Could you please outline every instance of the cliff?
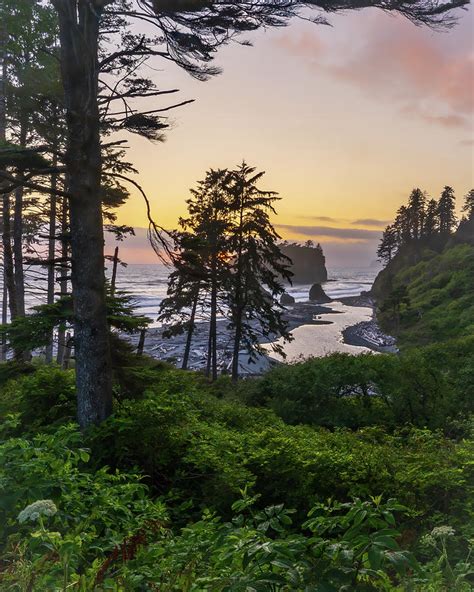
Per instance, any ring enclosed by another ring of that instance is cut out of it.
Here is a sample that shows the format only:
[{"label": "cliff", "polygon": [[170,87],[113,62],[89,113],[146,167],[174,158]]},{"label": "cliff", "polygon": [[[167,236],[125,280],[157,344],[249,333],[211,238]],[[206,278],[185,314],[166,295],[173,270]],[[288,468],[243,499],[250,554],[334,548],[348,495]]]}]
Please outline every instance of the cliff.
[{"label": "cliff", "polygon": [[325,264],[325,257],[322,249],[320,245],[282,244],[280,248],[283,254],[290,258],[292,262],[291,269],[293,275],[292,282],[298,284],[307,284],[322,283],[326,281],[328,276]]},{"label": "cliff", "polygon": [[463,224],[460,231],[444,239],[444,247],[441,239],[430,244],[406,245],[377,277],[371,292],[377,302],[377,318],[385,330],[396,334],[399,343],[403,346],[417,346],[435,343],[472,334],[474,330],[474,246],[470,234],[463,236],[469,229]]}]

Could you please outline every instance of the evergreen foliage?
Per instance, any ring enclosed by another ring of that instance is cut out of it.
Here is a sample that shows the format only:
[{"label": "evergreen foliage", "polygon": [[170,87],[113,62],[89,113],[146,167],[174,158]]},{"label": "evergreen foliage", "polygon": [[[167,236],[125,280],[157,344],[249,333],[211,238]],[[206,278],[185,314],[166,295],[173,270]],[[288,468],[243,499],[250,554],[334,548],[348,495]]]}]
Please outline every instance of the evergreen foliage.
[{"label": "evergreen foliage", "polygon": [[[233,337],[232,376],[235,381],[239,373],[239,358],[243,349],[251,364],[260,350],[260,338],[281,337],[289,341],[290,337],[282,317],[279,297],[284,291],[282,281],[291,279],[290,260],[281,251],[279,237],[270,221],[270,214],[275,212],[273,205],[278,198],[275,192],[261,190],[257,185],[264,174],[243,162],[236,170],[209,170],[196,189],[190,190],[193,197],[187,201],[189,217],[180,219],[181,230],[174,233],[176,252],[173,259],[175,269],[170,278],[167,298],[161,302],[159,320],[169,323],[164,334],[170,336],[187,331],[188,335],[183,364],[186,368],[194,328],[197,304],[207,305],[210,320],[207,373],[214,381],[217,377],[217,313],[227,316]],[[281,351],[281,346],[275,346],[276,351]]]}]

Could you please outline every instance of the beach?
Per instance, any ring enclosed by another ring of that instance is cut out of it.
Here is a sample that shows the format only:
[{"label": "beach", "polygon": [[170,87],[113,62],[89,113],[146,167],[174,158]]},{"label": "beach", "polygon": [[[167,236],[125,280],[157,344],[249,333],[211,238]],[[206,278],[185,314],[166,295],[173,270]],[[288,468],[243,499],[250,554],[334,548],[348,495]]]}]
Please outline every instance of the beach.
[{"label": "beach", "polygon": [[[293,363],[314,357],[319,357],[338,352],[356,355],[371,352],[396,351],[394,339],[383,334],[375,321],[373,303],[366,295],[348,297],[322,305],[308,301],[296,302],[285,309],[284,315],[294,340],[285,343],[282,339],[262,338],[260,342],[263,352],[254,363],[249,363],[247,352],[240,352],[240,372],[245,375],[260,374],[276,364],[283,363]],[[153,326],[147,332],[144,349],[145,353],[153,357],[171,362],[179,366],[182,362],[186,339],[185,334],[175,336],[169,339],[163,337],[164,327]],[[204,369],[207,361],[207,353],[209,322],[201,321],[196,323],[190,354],[188,367],[195,370]],[[227,327],[228,322],[224,319],[219,319],[217,333],[218,365],[220,372],[226,372],[230,366],[232,346],[232,334]],[[274,352],[273,345],[282,345],[285,357]],[[138,342],[138,336],[133,336],[129,339],[135,346]]]}]

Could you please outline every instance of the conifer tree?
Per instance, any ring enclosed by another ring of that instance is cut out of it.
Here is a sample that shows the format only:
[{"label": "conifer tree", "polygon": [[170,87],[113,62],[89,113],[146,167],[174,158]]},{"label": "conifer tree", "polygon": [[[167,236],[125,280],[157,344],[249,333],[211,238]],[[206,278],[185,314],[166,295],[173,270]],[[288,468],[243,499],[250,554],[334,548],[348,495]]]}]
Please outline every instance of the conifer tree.
[{"label": "conifer tree", "polygon": [[435,234],[439,231],[439,217],[438,204],[436,200],[430,199],[427,204],[426,209],[423,234],[427,237],[433,236]]},{"label": "conifer tree", "polygon": [[386,226],[386,228],[381,239],[377,252],[378,259],[386,264],[390,262],[395,254],[398,247],[398,237],[396,228],[392,225]]},{"label": "conifer tree", "polygon": [[472,189],[466,194],[464,204],[462,210],[465,214],[468,220],[473,220],[474,218],[474,189]]},{"label": "conifer tree", "polygon": [[209,335],[206,374],[214,380],[217,378],[218,365],[217,356],[217,317],[222,301],[228,272],[229,248],[227,237],[230,225],[230,215],[228,185],[230,178],[229,171],[225,169],[210,170],[206,174],[205,178],[199,182],[197,188],[191,190],[192,197],[187,200],[189,216],[180,220],[180,225],[184,231],[192,233],[203,247],[200,251],[201,274],[199,279],[200,289],[207,295],[209,312]]},{"label": "conifer tree", "polygon": [[280,199],[275,192],[260,190],[257,184],[265,174],[243,162],[236,170],[232,171],[232,182],[230,186],[231,206],[233,222],[229,230],[229,244],[232,250],[232,265],[228,277],[228,300],[230,312],[230,327],[234,334],[234,340],[232,362],[232,379],[237,380],[239,372],[239,354],[243,344],[251,361],[255,360],[255,354],[259,349],[259,338],[273,336],[289,338],[286,324],[282,318],[279,297],[284,291],[282,280],[289,281],[292,275],[289,269],[290,260],[281,251],[278,245],[279,237],[270,221],[269,214],[275,214],[274,203]]},{"label": "conifer tree", "polygon": [[400,245],[408,243],[412,237],[411,231],[410,214],[408,206],[401,206],[398,210],[394,225],[397,235],[397,240]]},{"label": "conifer tree", "polygon": [[415,188],[411,192],[408,203],[408,213],[410,229],[410,237],[416,240],[420,238],[423,234],[423,230],[425,219],[425,208],[426,196],[419,188]]},{"label": "conifer tree", "polygon": [[441,233],[451,233],[456,223],[455,204],[455,197],[453,188],[449,186],[445,186],[438,203],[439,227]]},{"label": "conifer tree", "polygon": [[[194,330],[197,310],[199,303],[203,309],[204,305],[202,298],[206,295],[203,287],[207,285],[208,275],[206,267],[208,250],[205,243],[201,237],[188,232],[180,231],[174,231],[173,236],[175,244],[173,260],[174,270],[169,277],[167,296],[160,304],[158,320],[167,324],[163,337],[168,338],[186,332],[186,340],[181,369],[187,369]],[[187,224],[183,220],[183,225]]]}]

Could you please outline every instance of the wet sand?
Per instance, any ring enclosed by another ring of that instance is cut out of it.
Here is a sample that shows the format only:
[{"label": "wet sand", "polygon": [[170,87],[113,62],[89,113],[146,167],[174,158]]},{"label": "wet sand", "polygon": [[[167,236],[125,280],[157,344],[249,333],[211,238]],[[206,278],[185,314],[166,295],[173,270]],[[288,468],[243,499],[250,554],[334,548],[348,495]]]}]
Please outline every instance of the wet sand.
[{"label": "wet sand", "polygon": [[[373,301],[365,294],[322,305],[311,302],[299,302],[287,307],[284,314],[294,339],[287,344],[280,339],[273,342],[271,338],[261,339],[261,344],[266,354],[259,356],[255,364],[248,364],[248,356],[245,352],[241,353],[240,369],[242,374],[260,374],[275,364],[284,362],[289,363],[339,352],[355,355],[369,352],[396,351],[393,339],[384,335],[378,327],[374,317]],[[151,327],[147,333],[144,351],[150,356],[181,365],[186,339],[184,334],[168,339],[163,338],[163,328]],[[209,323],[200,321],[195,327],[188,368],[196,370],[203,369],[206,365]],[[227,328],[227,321],[222,319],[218,321],[218,369],[225,372],[230,367],[232,346],[232,335]],[[283,345],[286,359],[272,351],[271,342]],[[132,343],[136,344],[137,336],[131,338]]]}]

